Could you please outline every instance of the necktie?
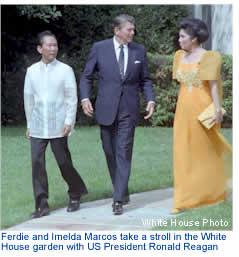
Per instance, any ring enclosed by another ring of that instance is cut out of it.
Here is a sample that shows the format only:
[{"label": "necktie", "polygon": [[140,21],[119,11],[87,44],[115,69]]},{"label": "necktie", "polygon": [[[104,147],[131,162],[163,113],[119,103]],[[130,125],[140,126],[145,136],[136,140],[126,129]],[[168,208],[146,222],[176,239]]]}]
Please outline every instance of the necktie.
[{"label": "necktie", "polygon": [[119,62],[119,67],[121,78],[122,80],[124,77],[124,49],[123,51],[124,46],[122,45],[120,45],[120,51],[119,60],[118,64]]}]

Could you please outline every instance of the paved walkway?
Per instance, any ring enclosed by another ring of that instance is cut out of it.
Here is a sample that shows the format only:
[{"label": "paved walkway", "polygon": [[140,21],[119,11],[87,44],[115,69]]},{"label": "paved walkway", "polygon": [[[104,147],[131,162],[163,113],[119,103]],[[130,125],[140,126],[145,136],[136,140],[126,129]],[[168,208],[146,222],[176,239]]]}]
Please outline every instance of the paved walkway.
[{"label": "paved walkway", "polygon": [[28,221],[10,228],[7,230],[18,230],[22,231],[24,230],[33,231],[56,230],[81,230],[85,231],[90,230],[152,230],[151,224],[146,225],[142,223],[147,219],[154,220],[158,220],[166,218],[170,216],[169,214],[173,206],[173,188],[163,189],[140,193],[130,195],[130,203],[124,206],[124,213],[119,216],[112,215],[112,198],[83,203],[81,205],[78,211],[71,213],[66,212],[66,208],[59,209],[51,212],[50,215],[37,219],[32,219]]}]

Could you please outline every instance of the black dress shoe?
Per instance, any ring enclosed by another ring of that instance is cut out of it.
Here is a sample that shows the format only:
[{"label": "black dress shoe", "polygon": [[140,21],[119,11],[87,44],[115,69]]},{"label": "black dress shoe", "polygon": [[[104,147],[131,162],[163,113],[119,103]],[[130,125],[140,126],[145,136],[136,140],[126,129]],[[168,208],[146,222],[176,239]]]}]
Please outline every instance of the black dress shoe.
[{"label": "black dress shoe", "polygon": [[34,218],[39,218],[43,216],[49,215],[50,211],[48,207],[42,207],[44,208],[39,208],[34,212],[32,213],[31,217]]},{"label": "black dress shoe", "polygon": [[70,199],[67,209],[67,212],[72,212],[77,211],[80,207],[80,200],[76,200]]},{"label": "black dress shoe", "polygon": [[122,203],[123,205],[127,205],[130,201],[130,199],[129,195],[125,195],[127,196],[124,196]]},{"label": "black dress shoe", "polygon": [[116,215],[121,215],[123,213],[123,209],[122,202],[117,202],[119,201],[113,203],[113,214]]}]

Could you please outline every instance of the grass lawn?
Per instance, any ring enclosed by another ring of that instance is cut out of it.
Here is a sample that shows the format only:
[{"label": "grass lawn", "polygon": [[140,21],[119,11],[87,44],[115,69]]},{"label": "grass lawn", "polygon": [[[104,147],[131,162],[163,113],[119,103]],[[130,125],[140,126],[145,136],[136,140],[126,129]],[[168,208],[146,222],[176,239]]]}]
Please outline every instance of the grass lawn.
[{"label": "grass lawn", "polygon": [[[25,139],[25,127],[2,127],[2,149],[1,176],[1,198],[2,202],[1,215],[2,220],[1,227],[6,228],[22,222],[30,218],[30,214],[34,209],[34,203],[32,187],[30,148],[29,140]],[[132,167],[132,171],[129,185],[130,193],[146,191],[173,186],[172,159],[172,142],[173,128],[162,128],[138,127],[136,131]],[[104,155],[101,144],[99,127],[77,127],[75,132],[69,139],[69,145],[74,165],[84,180],[88,188],[89,194],[83,197],[82,201],[90,201],[103,198],[112,197],[112,187],[106,164]],[[53,154],[48,146],[46,154],[46,166],[48,174],[49,184],[49,204],[51,209],[55,209],[66,206],[68,202],[67,187],[58,170]],[[198,214],[205,209],[209,208],[208,216],[216,218],[227,205],[228,212],[224,213],[230,220],[232,215],[230,202],[217,205],[218,210],[210,209],[212,207],[201,208],[199,212],[195,210],[190,211],[177,218],[183,218],[183,215],[195,216],[200,215],[208,215],[204,213]],[[232,129],[224,129],[223,132],[230,143],[232,140]]]}]

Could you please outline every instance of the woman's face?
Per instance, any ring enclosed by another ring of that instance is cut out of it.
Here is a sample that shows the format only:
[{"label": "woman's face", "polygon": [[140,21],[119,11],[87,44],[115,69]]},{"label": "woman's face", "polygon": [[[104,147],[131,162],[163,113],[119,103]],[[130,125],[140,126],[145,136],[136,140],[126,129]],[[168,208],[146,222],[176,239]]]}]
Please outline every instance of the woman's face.
[{"label": "woman's face", "polygon": [[184,29],[180,29],[179,34],[179,41],[178,39],[181,48],[186,51],[187,51],[191,50],[193,45],[193,41],[190,35],[188,34],[187,33]]}]

